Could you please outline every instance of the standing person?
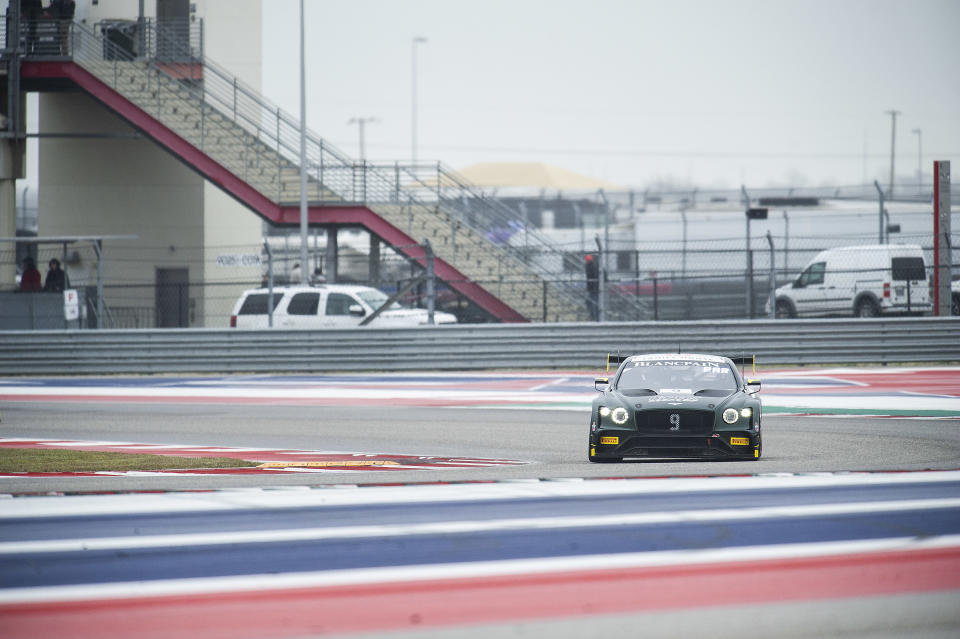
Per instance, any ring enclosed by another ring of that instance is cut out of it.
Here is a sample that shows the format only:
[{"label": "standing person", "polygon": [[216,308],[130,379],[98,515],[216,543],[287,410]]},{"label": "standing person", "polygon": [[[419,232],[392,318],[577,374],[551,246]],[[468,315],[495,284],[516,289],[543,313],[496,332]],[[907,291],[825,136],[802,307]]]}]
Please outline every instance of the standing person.
[{"label": "standing person", "polygon": [[43,14],[43,9],[41,0],[20,0],[20,16],[21,24],[26,24],[26,53],[31,54],[36,45],[37,39],[37,32],[38,22],[41,18]]},{"label": "standing person", "polygon": [[585,270],[586,286],[588,294],[587,301],[592,321],[597,321],[599,317],[599,293],[600,279],[599,266],[593,254],[585,254]]},{"label": "standing person", "polygon": [[40,291],[42,287],[41,275],[32,257],[28,256],[23,259],[23,271],[20,283],[20,292],[33,292]]},{"label": "standing person", "polygon": [[68,55],[70,51],[68,40],[70,25],[74,18],[76,6],[75,0],[51,0],[49,8],[51,16],[57,21],[57,26],[59,53],[63,55]]},{"label": "standing person", "polygon": [[48,264],[48,271],[43,289],[46,292],[62,292],[65,288],[65,272],[61,269],[59,260],[52,258]]}]

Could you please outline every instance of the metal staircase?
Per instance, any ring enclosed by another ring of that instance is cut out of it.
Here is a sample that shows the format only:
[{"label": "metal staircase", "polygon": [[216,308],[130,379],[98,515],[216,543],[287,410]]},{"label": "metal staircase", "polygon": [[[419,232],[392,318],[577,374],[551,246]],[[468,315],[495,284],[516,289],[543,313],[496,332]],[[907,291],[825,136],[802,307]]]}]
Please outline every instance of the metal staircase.
[{"label": "metal staircase", "polygon": [[[483,196],[438,164],[428,184],[414,167],[357,163],[313,133],[307,132],[307,198],[311,207],[350,206],[364,207],[417,242],[430,240],[435,256],[530,321],[582,321],[590,319],[580,261],[558,249],[532,229],[522,229],[522,247],[510,240],[509,231],[517,232],[517,214],[496,201]],[[146,21],[145,52],[138,56],[83,24],[71,24],[69,59],[275,205],[272,212],[296,205],[300,198],[300,123],[223,69],[183,44],[183,37],[167,37],[162,27]],[[623,298],[618,306],[630,306],[629,317],[635,316],[635,299]],[[273,222],[281,221],[266,210],[256,211]]]}]

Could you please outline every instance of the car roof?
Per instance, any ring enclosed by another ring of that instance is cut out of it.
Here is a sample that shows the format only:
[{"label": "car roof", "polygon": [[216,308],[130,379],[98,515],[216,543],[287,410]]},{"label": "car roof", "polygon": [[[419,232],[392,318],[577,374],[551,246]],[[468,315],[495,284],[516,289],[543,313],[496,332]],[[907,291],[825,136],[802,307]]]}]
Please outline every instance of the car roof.
[{"label": "car roof", "polygon": [[689,361],[721,363],[730,363],[726,357],[706,354],[682,353],[654,353],[652,354],[639,354],[628,357],[626,361],[644,361],[659,360],[682,361]]},{"label": "car roof", "polygon": [[876,252],[883,253],[922,252],[922,246],[914,244],[885,244],[881,245],[861,245],[853,246],[835,247],[823,250],[818,255],[853,252],[854,253],[865,253]]},{"label": "car roof", "polygon": [[[319,284],[314,286],[308,285],[286,285],[273,287],[274,293],[285,293],[318,292],[322,291],[346,293],[356,293],[373,290],[379,292],[379,290],[372,287],[361,285],[333,284]],[[244,291],[244,295],[256,293],[269,293],[269,289],[265,287],[255,288]]]}]

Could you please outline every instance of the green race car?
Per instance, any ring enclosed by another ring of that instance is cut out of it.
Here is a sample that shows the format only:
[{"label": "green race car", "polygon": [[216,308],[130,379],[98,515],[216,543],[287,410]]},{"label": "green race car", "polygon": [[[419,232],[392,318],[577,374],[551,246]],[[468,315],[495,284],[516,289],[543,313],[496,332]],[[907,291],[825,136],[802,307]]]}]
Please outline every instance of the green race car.
[{"label": "green race car", "polygon": [[732,360],[726,357],[697,354],[643,354],[623,358],[610,356],[621,364],[612,380],[604,377],[595,379],[595,387],[600,393],[593,401],[591,411],[588,456],[590,462],[620,462],[626,457],[760,459],[762,451],[761,430],[762,406],[758,395],[760,380],[745,380]]}]

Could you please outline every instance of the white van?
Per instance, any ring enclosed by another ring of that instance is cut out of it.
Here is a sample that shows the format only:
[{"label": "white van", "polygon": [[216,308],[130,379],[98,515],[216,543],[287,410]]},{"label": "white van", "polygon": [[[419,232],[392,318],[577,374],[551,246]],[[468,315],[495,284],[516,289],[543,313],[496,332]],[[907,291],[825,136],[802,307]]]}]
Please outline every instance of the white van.
[{"label": "white van", "polygon": [[[357,328],[363,319],[379,308],[388,300],[388,296],[378,289],[356,285],[325,284],[316,286],[286,286],[273,288],[273,328]],[[235,303],[229,326],[236,328],[264,329],[269,327],[268,311],[270,291],[265,288],[246,290]],[[428,313],[426,309],[403,307],[395,303],[375,317],[367,326],[382,327],[414,327],[428,324]],[[444,312],[434,312],[435,324],[452,324],[458,322],[454,315]]]},{"label": "white van", "polygon": [[922,248],[916,245],[871,245],[834,248],[819,252],[792,283],[775,290],[776,317],[804,317],[842,315],[852,315],[856,317],[876,317],[882,314],[919,314],[931,312],[932,306],[928,281]]}]

